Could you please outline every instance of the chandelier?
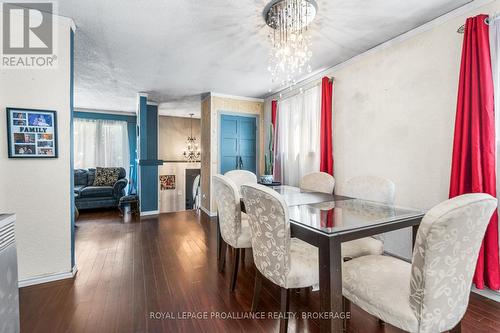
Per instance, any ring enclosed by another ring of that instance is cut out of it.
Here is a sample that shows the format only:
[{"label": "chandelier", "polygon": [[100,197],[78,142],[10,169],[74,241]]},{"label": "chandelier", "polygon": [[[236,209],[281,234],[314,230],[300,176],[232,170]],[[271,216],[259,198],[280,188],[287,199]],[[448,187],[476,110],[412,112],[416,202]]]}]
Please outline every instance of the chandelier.
[{"label": "chandelier", "polygon": [[267,5],[264,11],[264,15],[266,23],[272,30],[269,35],[272,44],[272,48],[269,59],[269,65],[268,69],[271,74],[271,79],[273,83],[280,83],[281,87],[292,87],[296,82],[297,77],[305,73],[310,73],[311,69],[310,60],[312,56],[310,36],[308,34],[308,26],[315,17],[317,10],[317,3],[313,0],[274,0]]},{"label": "chandelier", "polygon": [[186,147],[184,150],[183,155],[185,159],[189,162],[196,162],[200,160],[201,153],[197,142],[195,137],[193,137],[192,128],[192,121],[194,113],[193,115],[191,112],[190,117],[191,117],[190,122],[190,134],[187,139],[186,142]]}]

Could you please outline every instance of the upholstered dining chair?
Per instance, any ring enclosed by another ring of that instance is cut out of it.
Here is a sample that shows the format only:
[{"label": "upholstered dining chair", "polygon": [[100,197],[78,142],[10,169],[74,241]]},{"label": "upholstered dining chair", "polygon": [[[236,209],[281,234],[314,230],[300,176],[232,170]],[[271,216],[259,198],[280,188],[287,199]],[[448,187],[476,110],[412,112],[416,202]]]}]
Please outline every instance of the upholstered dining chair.
[{"label": "upholstered dining chair", "polygon": [[242,184],[249,183],[256,184],[257,182],[257,176],[253,173],[249,171],[245,170],[233,170],[226,172],[224,175],[232,180],[236,185],[239,191],[240,190]]},{"label": "upholstered dining chair", "polygon": [[466,194],[446,201],[432,208],[424,217],[419,227],[413,253],[412,264],[389,256],[373,255],[360,257],[343,263],[343,294],[346,299],[345,303],[348,308],[349,300],[369,313],[396,327],[410,332],[431,333],[447,331],[460,332],[460,322],[467,308],[472,281],[481,244],[492,214],[497,206],[497,200],[488,194]]},{"label": "upholstered dining chair", "polygon": [[327,173],[323,172],[313,172],[302,177],[299,183],[299,187],[303,190],[305,190],[325,193],[332,194],[335,186],[335,181],[334,177]]},{"label": "upholstered dining chair", "polygon": [[244,184],[242,188],[242,196],[249,219],[252,235],[251,239],[253,256],[256,269],[256,273],[254,293],[252,304],[252,311],[256,311],[263,277],[278,285],[281,289],[281,307],[280,332],[286,332],[288,323],[287,314],[289,307],[290,289],[310,287],[319,283],[319,269],[318,248],[296,238],[291,238],[288,206],[277,192],[267,187],[260,185]]},{"label": "upholstered dining chair", "polygon": [[251,248],[251,232],[248,220],[247,215],[241,213],[241,207],[239,190],[234,182],[228,177],[220,175],[214,175],[213,179],[215,200],[217,205],[218,218],[222,240],[221,241],[221,246],[219,262],[219,271],[223,271],[225,263],[225,258],[227,250],[227,245],[229,245],[233,252],[232,261],[232,270],[230,286],[230,290],[234,291],[236,284],[239,262],[242,249]]},{"label": "upholstered dining chair", "polygon": [[[394,204],[395,190],[395,184],[390,180],[381,177],[373,176],[359,176],[347,180],[342,187],[342,194],[349,197],[378,202],[390,205]],[[342,243],[341,247],[343,256],[347,259],[359,257],[365,255],[375,255],[383,253],[383,243],[379,236],[369,237]]]}]

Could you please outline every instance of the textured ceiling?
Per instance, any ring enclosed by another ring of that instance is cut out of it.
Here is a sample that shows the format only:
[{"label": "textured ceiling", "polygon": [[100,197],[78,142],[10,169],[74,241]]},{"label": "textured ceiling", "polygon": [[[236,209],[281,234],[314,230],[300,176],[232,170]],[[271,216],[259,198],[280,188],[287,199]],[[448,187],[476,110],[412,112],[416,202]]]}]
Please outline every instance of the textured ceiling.
[{"label": "textured ceiling", "polygon": [[[125,111],[134,111],[136,107],[136,92],[149,92],[152,98],[161,104],[164,114],[171,110],[181,109],[183,114],[199,107],[199,94],[211,91],[228,94],[262,98],[271,89],[278,88],[270,86],[270,77],[267,71],[267,58],[270,48],[267,37],[268,29],[262,18],[262,12],[267,0],[158,0],[152,1],[130,0],[65,0],[58,3],[58,10],[61,15],[73,18],[77,26],[75,59],[76,79],[75,105],[80,108]],[[312,71],[342,62],[377,45],[446,13],[471,1],[462,0],[317,0],[319,9],[317,17],[311,26],[313,48]]]}]

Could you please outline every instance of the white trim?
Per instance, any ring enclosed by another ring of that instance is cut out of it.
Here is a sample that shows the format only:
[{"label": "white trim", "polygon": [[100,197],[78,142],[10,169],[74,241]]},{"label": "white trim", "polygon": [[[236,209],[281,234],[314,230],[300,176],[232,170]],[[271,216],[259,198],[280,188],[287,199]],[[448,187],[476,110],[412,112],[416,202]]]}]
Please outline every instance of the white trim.
[{"label": "white trim", "polygon": [[140,97],[144,97],[148,98],[149,94],[148,96],[148,93],[144,92],[141,92],[137,93],[138,98]]},{"label": "white trim", "polygon": [[210,212],[209,210],[202,206],[200,206],[200,209],[206,214],[211,217],[213,217],[217,216],[217,213],[213,212]]},{"label": "white trim", "polygon": [[159,104],[159,103],[153,101],[149,101],[148,99],[147,104],[147,105],[156,106],[160,105]]},{"label": "white trim", "polygon": [[492,300],[500,303],[500,292],[488,289],[486,289],[480,290],[473,286],[471,291],[482,296]]},{"label": "white trim", "polygon": [[141,211],[140,216],[148,216],[157,215],[159,214],[159,210],[152,210],[154,211],[148,211],[142,212]]},{"label": "white trim", "polygon": [[210,92],[210,96],[212,97],[216,97],[232,99],[239,100],[257,102],[264,102],[264,98],[258,98],[248,97],[233,95]]},{"label": "white trim", "polygon": [[74,111],[77,112],[97,113],[106,114],[110,114],[126,116],[136,116],[136,112],[122,111],[105,110],[97,109],[77,108],[75,108]]},{"label": "white trim", "polygon": [[71,271],[62,273],[58,273],[46,275],[31,277],[32,278],[23,279],[18,281],[18,287],[20,288],[35,285],[51,282],[67,279],[74,278],[77,272],[78,271],[76,266],[74,266]]},{"label": "white trim", "polygon": [[[455,9],[424,24],[377,45],[372,48],[349,59],[331,66],[325,67],[318,70],[300,80],[294,87],[294,89],[298,89],[303,86],[320,79],[324,76],[330,76],[333,72],[338,70],[345,66],[349,65],[360,60],[367,56],[384,49],[391,47],[396,44],[412,38],[442,25],[448,21],[468,13],[485,5],[495,1],[496,0],[475,0]],[[286,88],[277,90],[266,95],[263,97],[266,99],[279,97],[279,94],[289,90],[289,88]]]}]

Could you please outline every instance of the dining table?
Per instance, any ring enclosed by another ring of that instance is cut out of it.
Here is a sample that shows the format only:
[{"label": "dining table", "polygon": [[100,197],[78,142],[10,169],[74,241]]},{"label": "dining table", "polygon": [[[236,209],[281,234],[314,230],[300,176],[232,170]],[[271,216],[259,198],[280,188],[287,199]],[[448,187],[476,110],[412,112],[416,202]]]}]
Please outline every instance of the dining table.
[{"label": "dining table", "polygon": [[[303,190],[292,186],[283,185],[270,187],[284,197],[284,202],[288,205],[291,236],[302,240],[318,248],[319,264],[320,312],[316,317],[320,319],[320,332],[345,332],[345,318],[342,295],[342,268],[343,258],[341,252],[341,243],[405,228],[412,228],[412,244],[414,244],[418,228],[424,215],[423,211],[417,209],[407,208],[338,195]],[[220,252],[220,230],[217,218],[218,248]],[[243,213],[245,211],[244,202],[242,199],[241,204]]]}]

